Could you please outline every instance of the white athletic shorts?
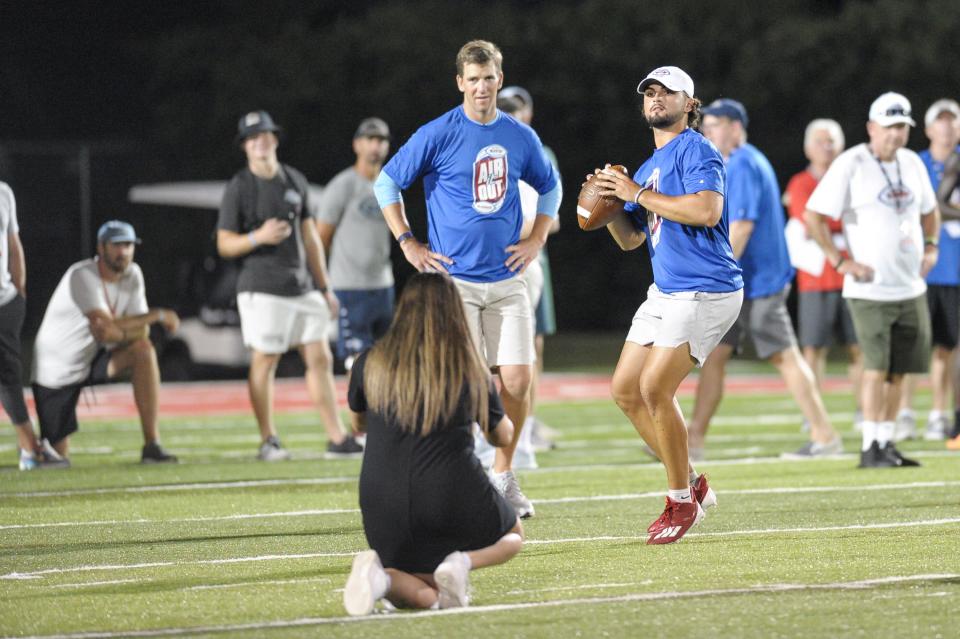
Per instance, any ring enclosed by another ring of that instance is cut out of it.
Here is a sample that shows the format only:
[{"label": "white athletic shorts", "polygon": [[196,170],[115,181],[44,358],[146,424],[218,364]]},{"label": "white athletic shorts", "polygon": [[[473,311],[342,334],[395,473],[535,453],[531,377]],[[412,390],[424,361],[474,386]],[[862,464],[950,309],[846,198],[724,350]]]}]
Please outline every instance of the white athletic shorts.
[{"label": "white athletic shorts", "polygon": [[539,258],[530,263],[529,265],[520,277],[526,281],[528,296],[530,301],[531,309],[536,309],[542,295],[544,284],[544,279],[543,268],[540,263]]},{"label": "white athletic shorts", "polygon": [[737,319],[743,299],[743,289],[728,293],[690,292],[663,293],[653,284],[649,287],[647,298],[636,312],[626,340],[637,344],[673,348],[685,343],[689,343],[691,355],[700,367]]},{"label": "white athletic shorts", "polygon": [[525,280],[519,276],[496,282],[476,283],[453,278],[462,298],[468,324],[475,342],[482,356],[490,367],[505,365],[532,365],[535,360],[533,333],[533,313]]},{"label": "white athletic shorts", "polygon": [[237,296],[243,341],[246,346],[260,352],[270,354],[283,354],[295,346],[327,340],[329,330],[333,323],[328,305],[323,295],[317,290],[302,295],[289,297],[256,292],[240,292]]}]

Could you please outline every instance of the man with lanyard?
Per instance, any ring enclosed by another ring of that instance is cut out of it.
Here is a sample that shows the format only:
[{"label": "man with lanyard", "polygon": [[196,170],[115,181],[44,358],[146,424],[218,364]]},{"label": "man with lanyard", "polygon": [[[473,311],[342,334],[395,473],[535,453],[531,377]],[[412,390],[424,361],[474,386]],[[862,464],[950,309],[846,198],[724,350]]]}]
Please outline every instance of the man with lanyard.
[{"label": "man with lanyard", "polygon": [[130,376],[145,443],[141,453],[142,463],[176,463],[177,457],[167,452],[159,443],[157,415],[160,377],[155,350],[149,338],[149,326],[157,322],[172,333],[179,327],[179,317],[168,308],[148,308],[141,268],[133,261],[135,245],[141,243],[131,224],[114,219],[102,225],[97,234],[97,256],[73,264],[60,281],[47,307],[35,342],[33,391],[41,433],[64,459],[68,456],[70,435],[78,429],[76,407],[82,388]]},{"label": "man with lanyard", "polygon": [[[837,270],[844,275],[843,295],[849,306],[864,358],[862,389],[863,424],[860,468],[917,466],[919,462],[903,457],[894,444],[894,422],[904,374],[928,371],[931,331],[924,278],[937,261],[940,218],[935,195],[922,159],[905,148],[913,122],[910,103],[905,96],[890,91],[877,98],[870,107],[867,128],[869,141],[847,150],[834,161],[808,201],[805,219],[810,236],[816,241]],[[844,258],[833,244],[826,219],[842,219],[851,258]]]},{"label": "man with lanyard", "polygon": [[[540,140],[531,128],[497,110],[497,94],[503,84],[502,54],[495,44],[478,39],[464,44],[457,56],[457,85],[464,103],[420,128],[386,165],[374,187],[385,217],[408,262],[419,270],[448,270],[461,294],[473,335],[489,366],[498,372],[504,409],[516,428],[511,444],[497,450],[491,480],[523,518],[534,515],[534,507],[521,491],[512,469],[513,457],[528,410],[528,394],[535,356],[531,325],[533,314],[521,274],[537,258],[560,206],[561,188],[555,171],[546,158]],[[422,244],[411,232],[400,191],[423,177],[429,223],[429,244]],[[536,218],[529,236],[521,240],[522,215],[517,181],[523,179],[540,194]]]}]

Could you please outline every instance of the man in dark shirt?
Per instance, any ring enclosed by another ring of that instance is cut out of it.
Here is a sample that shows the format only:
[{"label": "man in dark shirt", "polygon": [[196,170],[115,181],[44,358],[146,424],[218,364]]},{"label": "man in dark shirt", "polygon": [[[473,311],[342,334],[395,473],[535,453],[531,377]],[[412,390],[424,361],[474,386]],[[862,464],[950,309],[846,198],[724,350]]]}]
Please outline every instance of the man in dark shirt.
[{"label": "man in dark shirt", "polygon": [[217,236],[218,253],[226,259],[242,258],[243,262],[237,285],[237,299],[244,342],[252,351],[248,388],[262,439],[258,458],[265,461],[288,460],[289,454],[280,444],[273,420],[272,402],[275,371],[281,355],[295,346],[305,362],[307,387],[328,433],[327,455],[341,456],[361,453],[362,448],[351,435],[344,435],[337,409],[332,371],[332,358],[327,339],[328,328],[339,311],[336,298],[329,289],[324,254],[308,205],[308,182],[299,171],[278,161],[277,154],[279,128],[266,111],[253,111],[239,120],[237,140],[247,156],[247,167],[238,172],[227,186],[220,209]]}]

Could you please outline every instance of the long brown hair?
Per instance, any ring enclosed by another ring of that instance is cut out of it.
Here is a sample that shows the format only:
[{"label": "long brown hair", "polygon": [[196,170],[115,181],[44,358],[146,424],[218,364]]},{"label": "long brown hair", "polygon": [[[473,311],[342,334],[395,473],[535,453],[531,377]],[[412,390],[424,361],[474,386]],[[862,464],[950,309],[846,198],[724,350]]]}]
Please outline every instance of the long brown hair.
[{"label": "long brown hair", "polygon": [[436,426],[443,426],[453,418],[462,396],[467,395],[469,415],[475,415],[483,429],[487,430],[489,372],[476,349],[466,319],[461,298],[451,278],[442,273],[418,273],[407,281],[399,300],[391,327],[369,352],[364,370],[364,389],[368,404],[372,410],[396,422],[401,429],[426,435]]}]

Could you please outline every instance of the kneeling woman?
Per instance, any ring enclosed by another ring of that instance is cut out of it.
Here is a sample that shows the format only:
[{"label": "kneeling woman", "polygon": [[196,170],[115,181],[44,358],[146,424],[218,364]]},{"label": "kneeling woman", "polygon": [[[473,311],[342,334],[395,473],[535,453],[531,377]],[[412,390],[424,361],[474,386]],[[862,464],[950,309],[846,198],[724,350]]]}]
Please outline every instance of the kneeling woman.
[{"label": "kneeling woman", "polygon": [[514,510],[493,487],[473,453],[472,425],[477,421],[492,445],[501,447],[511,441],[513,430],[489,374],[472,341],[459,294],[447,274],[419,273],[408,280],[400,297],[392,325],[384,337],[354,363],[348,395],[350,409],[359,414],[368,434],[360,478],[359,493],[364,530],[371,549],[357,554],[344,591],[344,606],[350,615],[370,614],[378,600],[385,597],[395,606],[418,608],[467,606],[470,570],[506,562],[521,550],[523,530]]}]

